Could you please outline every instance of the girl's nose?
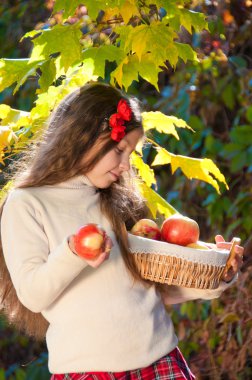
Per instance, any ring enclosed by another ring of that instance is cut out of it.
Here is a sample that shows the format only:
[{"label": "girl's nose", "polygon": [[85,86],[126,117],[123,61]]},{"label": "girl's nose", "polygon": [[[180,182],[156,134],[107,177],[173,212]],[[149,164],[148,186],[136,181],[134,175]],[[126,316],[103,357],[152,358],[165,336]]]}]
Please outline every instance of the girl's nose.
[{"label": "girl's nose", "polygon": [[128,171],[130,168],[129,158],[126,159],[125,157],[121,162],[119,166],[120,170],[124,171]]}]

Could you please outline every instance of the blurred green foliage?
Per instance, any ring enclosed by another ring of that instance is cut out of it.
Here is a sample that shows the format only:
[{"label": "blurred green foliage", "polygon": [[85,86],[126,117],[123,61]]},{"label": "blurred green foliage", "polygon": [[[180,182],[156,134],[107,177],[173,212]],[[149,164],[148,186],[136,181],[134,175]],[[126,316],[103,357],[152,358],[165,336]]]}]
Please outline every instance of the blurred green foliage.
[{"label": "blurred green foliage", "polygon": [[4,317],[0,313],[0,353],[1,351],[0,360],[0,380],[48,380],[50,376],[47,365],[48,360],[48,356],[45,343],[43,342],[38,343],[26,336],[19,333],[15,329],[8,325]]},{"label": "blurred green foliage", "polygon": [[[160,94],[154,87],[143,81],[130,87],[129,92],[136,94],[143,102],[147,110],[158,110],[184,119],[196,132],[181,131],[179,140],[156,133],[155,140],[171,152],[198,158],[203,156],[213,159],[227,179],[229,191],[223,187],[221,196],[210,186],[202,182],[188,180],[178,171],[172,176],[169,165],[155,168],[160,194],[179,211],[197,220],[201,228],[201,240],[213,241],[215,234],[222,233],[227,240],[236,235],[241,237],[246,246],[245,255],[245,263],[238,283],[223,294],[221,298],[210,302],[190,302],[170,308],[177,333],[180,339],[180,346],[199,380],[248,380],[252,378],[252,325],[251,279],[252,181],[252,31],[251,1],[237,1],[206,2],[196,1],[192,5],[209,16],[210,32],[196,33],[191,36],[185,30],[181,30],[181,40],[192,44],[201,58],[200,62],[193,64],[181,62],[175,72],[171,68],[160,74],[159,82]],[[38,343],[18,333],[6,324],[2,316],[0,322],[0,351],[5,353],[0,358],[0,379],[49,379],[47,364],[47,355],[45,343]],[[3,1],[0,6],[0,30],[1,56],[12,57],[29,57],[29,40],[18,45],[19,38],[34,27],[37,22],[45,22],[50,14],[51,1],[39,1],[35,3],[27,1]],[[0,94],[0,101],[19,109],[29,110],[34,100],[34,82],[24,85],[21,92],[12,97],[11,88]],[[144,154],[149,164],[153,161],[155,151],[146,147]],[[107,72],[113,71],[108,64]]]}]

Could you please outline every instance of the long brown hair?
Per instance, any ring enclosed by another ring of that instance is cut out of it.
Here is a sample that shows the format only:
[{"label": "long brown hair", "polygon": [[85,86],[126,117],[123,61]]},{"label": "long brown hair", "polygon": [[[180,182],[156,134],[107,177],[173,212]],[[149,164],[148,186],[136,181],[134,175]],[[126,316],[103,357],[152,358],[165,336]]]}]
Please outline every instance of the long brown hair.
[{"label": "long brown hair", "polygon": [[[91,170],[102,157],[117,144],[110,137],[110,131],[106,122],[110,115],[116,112],[119,100],[123,98],[129,103],[132,111],[132,119],[126,123],[126,133],[136,128],[142,129],[140,106],[136,98],[128,97],[120,91],[109,85],[98,83],[90,83],[74,91],[65,97],[60,103],[49,119],[48,124],[43,133],[26,151],[21,158],[11,165],[11,174],[8,178],[14,182],[14,188],[20,188],[35,187],[59,183],[71,178],[76,175],[84,174]],[[99,189],[101,210],[109,219],[116,236],[126,267],[132,275],[134,280],[139,281],[148,286],[141,278],[136,269],[129,250],[126,231],[138,220],[148,215],[148,210],[144,201],[134,184],[134,171],[130,170],[127,176],[122,176],[117,183],[113,183],[109,188]],[[7,317],[9,322],[14,324],[16,328],[39,340],[44,339],[48,324],[41,313],[35,313],[26,308],[19,300],[11,280],[4,258],[1,239],[0,242],[0,302],[4,313]],[[90,150],[99,139],[102,141],[102,148],[86,163],[80,167],[81,160]],[[7,193],[0,206],[0,218],[7,197]]]}]

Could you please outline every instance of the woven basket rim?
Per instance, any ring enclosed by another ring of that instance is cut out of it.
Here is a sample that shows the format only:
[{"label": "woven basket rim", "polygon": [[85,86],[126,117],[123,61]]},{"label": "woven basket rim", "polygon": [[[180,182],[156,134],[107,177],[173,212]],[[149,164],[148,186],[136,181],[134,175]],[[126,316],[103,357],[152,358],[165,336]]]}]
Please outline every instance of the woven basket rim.
[{"label": "woven basket rim", "polygon": [[225,249],[199,249],[188,247],[181,246],[164,242],[162,241],[158,241],[138,236],[130,234],[128,234],[129,239],[130,251],[133,254],[157,255],[161,255],[165,257],[171,257],[184,260],[185,261],[214,266],[221,267],[225,266],[229,255],[229,250]]}]

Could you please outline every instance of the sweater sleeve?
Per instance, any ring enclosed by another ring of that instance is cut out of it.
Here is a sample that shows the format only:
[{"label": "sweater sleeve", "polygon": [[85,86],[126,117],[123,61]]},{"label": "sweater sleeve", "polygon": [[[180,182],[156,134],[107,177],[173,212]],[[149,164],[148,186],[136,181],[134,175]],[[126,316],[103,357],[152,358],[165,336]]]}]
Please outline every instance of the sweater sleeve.
[{"label": "sweater sleeve", "polygon": [[159,287],[158,288],[160,292],[162,300],[165,305],[173,304],[177,304],[192,300],[200,299],[205,300],[209,300],[220,297],[223,291],[227,289],[235,283],[238,277],[238,274],[228,283],[221,281],[219,287],[215,289],[203,289],[189,288],[178,286],[164,284]]},{"label": "sweater sleeve", "polygon": [[1,221],[1,236],[4,258],[18,297],[22,304],[33,312],[40,312],[47,308],[88,264],[84,260],[73,253],[70,249],[68,243],[68,236],[50,253],[47,237],[42,226],[36,217],[35,210],[31,204],[19,197],[14,197],[14,199],[8,199],[4,206]]}]

